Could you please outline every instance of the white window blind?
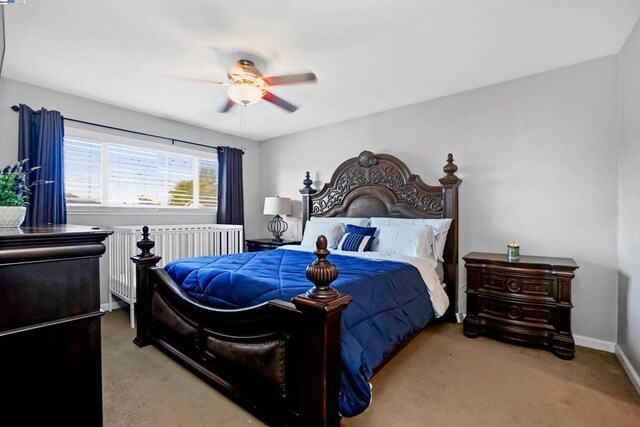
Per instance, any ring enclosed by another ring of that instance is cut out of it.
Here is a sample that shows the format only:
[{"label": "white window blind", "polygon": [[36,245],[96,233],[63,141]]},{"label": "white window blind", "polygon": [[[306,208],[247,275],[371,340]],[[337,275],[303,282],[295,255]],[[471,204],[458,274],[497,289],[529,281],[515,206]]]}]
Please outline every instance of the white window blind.
[{"label": "white window blind", "polygon": [[218,193],[217,172],[218,174],[217,162],[202,160],[199,163],[199,207],[217,207],[217,197]]},{"label": "white window blind", "polygon": [[101,144],[70,138],[65,138],[64,143],[64,173],[66,196],[67,203],[88,204],[100,204],[102,201],[102,169],[101,158],[102,148]]},{"label": "white window blind", "polygon": [[77,138],[65,137],[64,146],[65,181],[67,204],[97,204],[107,206],[145,206],[191,208],[217,208],[217,161],[209,157],[146,149],[134,146],[84,140]]}]

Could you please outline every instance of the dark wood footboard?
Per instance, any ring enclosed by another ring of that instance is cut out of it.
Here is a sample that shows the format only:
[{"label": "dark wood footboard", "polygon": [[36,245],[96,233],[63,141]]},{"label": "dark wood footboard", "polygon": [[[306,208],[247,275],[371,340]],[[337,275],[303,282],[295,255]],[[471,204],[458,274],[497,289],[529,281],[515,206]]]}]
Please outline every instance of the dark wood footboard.
[{"label": "dark wood footboard", "polygon": [[214,309],[201,304],[188,297],[162,268],[155,266],[161,258],[150,253],[155,243],[148,239],[148,227],[143,228],[143,239],[137,244],[142,253],[131,258],[137,264],[137,335],[134,341],[138,346],[153,344],[260,418],[272,425],[339,426],[338,399],[340,384],[341,354],[341,314],[351,300],[350,296],[339,293],[329,285],[337,276],[337,268],[327,261],[326,239],[322,236],[318,239],[316,254],[319,258],[307,269],[307,277],[316,285],[305,294],[295,297],[292,302],[274,300],[248,309],[228,310]]}]

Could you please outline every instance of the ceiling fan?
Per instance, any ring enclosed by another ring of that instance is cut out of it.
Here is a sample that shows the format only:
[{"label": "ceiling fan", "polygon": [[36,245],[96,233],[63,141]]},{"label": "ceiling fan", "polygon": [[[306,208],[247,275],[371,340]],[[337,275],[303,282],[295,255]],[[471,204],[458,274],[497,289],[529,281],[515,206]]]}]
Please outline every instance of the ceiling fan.
[{"label": "ceiling fan", "polygon": [[193,78],[172,76],[174,78],[197,82],[228,86],[227,92],[228,98],[218,111],[222,113],[228,112],[235,104],[246,105],[254,104],[263,99],[289,112],[295,112],[298,107],[279,97],[270,92],[269,88],[275,86],[318,81],[316,76],[313,72],[275,76],[263,76],[262,72],[255,66],[253,61],[246,59],[239,59],[231,68],[228,72],[228,82],[210,80]]}]

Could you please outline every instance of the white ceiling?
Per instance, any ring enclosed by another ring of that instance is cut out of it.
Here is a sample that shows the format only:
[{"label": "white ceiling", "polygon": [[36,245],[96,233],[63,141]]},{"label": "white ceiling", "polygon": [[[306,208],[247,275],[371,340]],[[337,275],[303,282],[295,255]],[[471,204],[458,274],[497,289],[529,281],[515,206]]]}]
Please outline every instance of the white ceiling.
[{"label": "white ceiling", "polygon": [[[2,76],[258,140],[265,139],[381,111],[617,53],[640,15],[640,1],[518,0],[381,1],[367,0],[264,1],[160,0],[27,0],[27,4],[5,6],[7,51]],[[319,83],[273,88],[274,93],[301,107],[291,115],[264,101],[247,108],[246,132],[242,134],[239,107],[224,115],[215,111],[226,98],[225,87],[171,80],[162,75],[177,75],[222,80],[236,51],[253,52],[268,59],[264,72],[268,75],[312,71],[318,75]]]}]

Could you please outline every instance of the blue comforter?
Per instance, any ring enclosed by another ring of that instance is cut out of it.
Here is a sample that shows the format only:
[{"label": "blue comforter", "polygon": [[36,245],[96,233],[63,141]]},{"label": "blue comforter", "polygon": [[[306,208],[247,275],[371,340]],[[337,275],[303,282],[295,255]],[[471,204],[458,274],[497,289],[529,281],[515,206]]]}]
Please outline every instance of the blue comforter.
[{"label": "blue comforter", "polygon": [[[359,414],[367,408],[371,400],[371,389],[368,381],[376,368],[398,343],[427,324],[433,318],[434,313],[426,286],[417,269],[409,264],[389,261],[377,261],[333,254],[328,257],[339,269],[339,277],[332,285],[340,291],[350,295],[354,298],[343,314],[342,357],[343,361],[342,386],[339,403],[340,414],[347,417]],[[210,256],[180,260],[169,263],[165,269],[175,282],[193,299],[216,308],[236,308],[247,307],[274,299],[289,301],[295,296],[304,292],[313,285],[305,277],[305,268],[317,258],[313,253],[288,250],[275,250],[222,256]]]}]

